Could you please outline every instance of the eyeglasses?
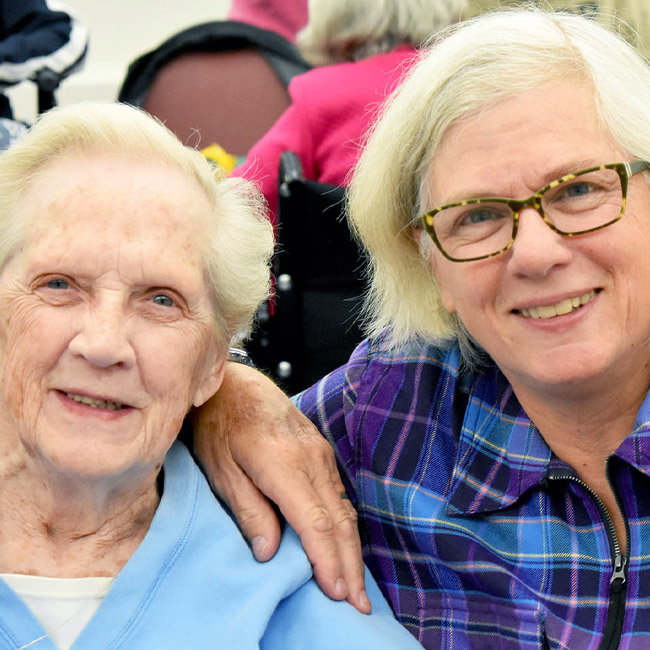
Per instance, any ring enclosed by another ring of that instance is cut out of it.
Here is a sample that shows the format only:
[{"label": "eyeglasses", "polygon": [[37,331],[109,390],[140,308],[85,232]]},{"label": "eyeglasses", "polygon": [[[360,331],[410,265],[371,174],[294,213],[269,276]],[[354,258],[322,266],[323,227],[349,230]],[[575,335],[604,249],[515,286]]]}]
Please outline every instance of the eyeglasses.
[{"label": "eyeglasses", "polygon": [[533,207],[552,230],[559,234],[569,237],[600,230],[620,220],[625,210],[628,182],[632,176],[650,168],[650,162],[636,161],[598,166],[564,176],[548,184],[527,199],[521,200],[493,197],[471,199],[441,206],[425,213],[422,218],[424,227],[444,256],[453,262],[469,262],[493,257],[511,248],[517,234],[520,213],[524,208]]}]

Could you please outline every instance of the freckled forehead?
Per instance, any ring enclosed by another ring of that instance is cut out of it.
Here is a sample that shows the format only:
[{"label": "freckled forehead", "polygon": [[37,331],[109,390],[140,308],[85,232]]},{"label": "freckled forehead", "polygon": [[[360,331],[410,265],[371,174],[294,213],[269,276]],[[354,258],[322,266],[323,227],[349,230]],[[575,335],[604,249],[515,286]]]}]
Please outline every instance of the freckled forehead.
[{"label": "freckled forehead", "polygon": [[204,238],[209,207],[207,199],[196,181],[183,174],[180,170],[159,162],[123,157],[91,155],[70,156],[43,169],[28,189],[18,209],[24,211],[29,239],[54,238],[62,244],[76,239],[83,230],[90,227],[98,233],[103,232],[107,243],[119,239],[122,244],[146,240],[156,240],[162,247],[173,243],[177,251],[186,251],[194,258]]}]

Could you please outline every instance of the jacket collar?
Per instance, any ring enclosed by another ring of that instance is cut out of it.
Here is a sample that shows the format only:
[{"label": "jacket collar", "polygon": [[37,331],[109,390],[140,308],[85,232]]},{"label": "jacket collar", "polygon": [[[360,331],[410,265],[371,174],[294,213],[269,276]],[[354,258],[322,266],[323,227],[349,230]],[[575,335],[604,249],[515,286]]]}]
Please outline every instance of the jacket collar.
[{"label": "jacket collar", "polygon": [[[576,473],[573,469],[555,456],[538,430],[524,411],[508,382],[496,366],[491,366],[476,377],[470,391],[451,481],[447,511],[448,515],[468,515],[501,510],[512,505],[528,490],[545,483],[550,474],[560,472]],[[612,455],[650,477],[650,391],[637,414],[635,428]]]},{"label": "jacket collar", "polygon": [[522,409],[508,382],[495,365],[477,376],[471,388],[458,445],[447,510],[450,515],[462,515],[482,513],[503,509],[515,503],[523,493],[545,481],[552,453],[542,436]]},{"label": "jacket collar", "polygon": [[613,456],[631,465],[647,476],[650,476],[650,390],[640,408],[636,417],[634,429],[625,439],[616,451]]}]

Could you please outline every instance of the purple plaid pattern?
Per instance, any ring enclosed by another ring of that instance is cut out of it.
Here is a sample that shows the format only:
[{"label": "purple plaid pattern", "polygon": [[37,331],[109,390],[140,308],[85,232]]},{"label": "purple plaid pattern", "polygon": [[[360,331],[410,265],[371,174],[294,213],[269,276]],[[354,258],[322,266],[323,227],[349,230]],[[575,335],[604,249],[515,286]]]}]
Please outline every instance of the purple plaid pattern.
[{"label": "purple plaid pattern", "polygon": [[521,407],[504,376],[493,366],[475,375],[458,372],[458,350],[416,344],[395,354],[378,341],[363,342],[346,366],[334,372],[296,398],[297,403],[334,445],[345,484],[358,511],[366,561],[401,622],[430,650],[549,648],[557,649],[650,648],[650,472],[650,397],[643,403],[634,429],[610,460],[611,480],[620,498],[628,524],[629,547],[625,581],[611,581],[615,554],[603,515],[594,497],[577,481],[571,468],[554,456]]}]

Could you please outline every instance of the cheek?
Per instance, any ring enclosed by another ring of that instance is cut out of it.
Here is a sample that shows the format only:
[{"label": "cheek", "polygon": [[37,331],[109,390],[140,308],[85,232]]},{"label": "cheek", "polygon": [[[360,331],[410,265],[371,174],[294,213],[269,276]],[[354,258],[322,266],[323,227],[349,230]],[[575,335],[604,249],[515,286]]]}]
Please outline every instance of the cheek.
[{"label": "cheek", "polygon": [[142,380],[148,393],[161,405],[170,417],[178,417],[182,419],[190,407],[194,391],[202,377],[202,370],[209,347],[209,337],[198,327],[161,330],[148,336],[139,334],[136,350]]},{"label": "cheek", "polygon": [[431,265],[438,285],[443,306],[449,313],[456,314],[466,326],[482,327],[487,311],[496,309],[501,298],[503,271],[501,266],[491,259],[483,262],[463,263],[455,263],[435,255]]},{"label": "cheek", "polygon": [[67,319],[42,306],[25,305],[18,303],[7,308],[0,329],[0,358],[3,393],[4,400],[14,415],[22,419],[34,420],[37,414],[39,401],[41,399],[43,382],[49,370],[53,368],[66,347],[68,339],[66,333],[70,331],[70,324]]}]

